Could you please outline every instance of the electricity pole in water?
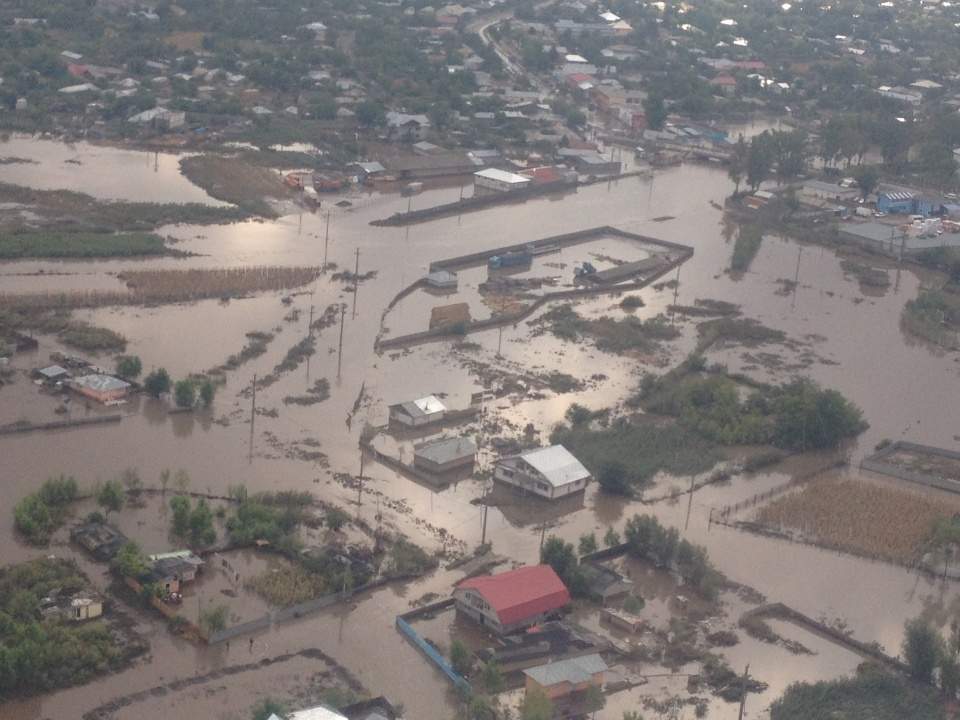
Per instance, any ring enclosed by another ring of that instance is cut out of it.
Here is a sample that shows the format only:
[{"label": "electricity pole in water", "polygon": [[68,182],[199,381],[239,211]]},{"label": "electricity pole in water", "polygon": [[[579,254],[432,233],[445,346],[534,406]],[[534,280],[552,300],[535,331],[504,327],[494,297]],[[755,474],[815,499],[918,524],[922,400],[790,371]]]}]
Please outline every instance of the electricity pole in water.
[{"label": "electricity pole in water", "polygon": [[337,378],[340,379],[342,362],[342,349],[344,325],[345,309],[345,305],[341,305],[341,314],[339,338],[338,351],[338,363]]},{"label": "electricity pole in water", "polygon": [[354,279],[354,293],[352,313],[352,319],[356,317],[356,308],[357,294],[360,280],[359,277],[359,258],[360,252],[359,248],[356,248],[355,253],[356,257]]},{"label": "electricity pole in water", "polygon": [[330,216],[331,212],[329,209],[326,214],[326,225],[325,234],[324,249],[323,272],[327,272],[328,258],[329,230],[330,222]]},{"label": "electricity pole in water", "polygon": [[256,406],[256,374],[254,373],[251,384],[252,392],[252,396],[250,422],[250,429],[249,452],[248,463],[252,463],[252,459],[254,440],[254,430]]},{"label": "electricity pole in water", "polygon": [[747,664],[743,677],[742,691],[743,693],[739,709],[738,720],[743,720],[744,716],[747,696],[747,681],[749,677],[749,664]]}]

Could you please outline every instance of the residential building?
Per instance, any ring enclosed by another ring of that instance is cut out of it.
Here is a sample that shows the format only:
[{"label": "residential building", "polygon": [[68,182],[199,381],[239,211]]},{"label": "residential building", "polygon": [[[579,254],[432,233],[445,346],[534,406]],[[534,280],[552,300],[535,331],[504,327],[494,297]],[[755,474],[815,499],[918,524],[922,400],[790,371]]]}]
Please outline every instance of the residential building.
[{"label": "residential building", "polygon": [[430,128],[430,122],[427,116],[423,114],[410,114],[393,111],[386,113],[387,137],[390,140],[413,141],[423,140]]},{"label": "residential building", "polygon": [[519,192],[529,188],[532,182],[531,178],[518,174],[494,168],[486,168],[474,173],[474,194],[478,196],[494,194],[511,193]]},{"label": "residential building", "polygon": [[154,569],[167,576],[176,576],[181,583],[187,583],[195,581],[196,577],[205,565],[205,561],[190,550],[182,550],[150,555],[148,558],[153,564]]},{"label": "residential building", "polygon": [[503,635],[518,631],[542,622],[549,616],[558,612],[570,603],[570,593],[550,565],[524,566],[498,575],[479,576],[460,582],[454,592],[457,611],[497,634]]},{"label": "residential building", "polygon": [[632,589],[632,582],[613,569],[597,562],[582,562],[580,566],[589,597],[594,600],[603,604],[628,595]]},{"label": "residential building", "polygon": [[359,162],[349,166],[348,170],[356,175],[361,183],[373,180],[386,174],[386,169],[381,163],[372,161],[366,162]]},{"label": "residential building", "polygon": [[[286,715],[286,720],[347,720],[346,716],[323,706],[317,706],[317,707],[296,711]],[[277,715],[273,714],[267,720],[281,720]]]},{"label": "residential building", "polygon": [[52,365],[35,371],[36,376],[42,381],[56,383],[68,379],[70,375],[69,371],[58,365]]},{"label": "residential building", "polygon": [[127,542],[127,538],[115,528],[104,523],[98,522],[89,522],[74,527],[71,532],[71,540],[81,546],[95,558],[101,561],[107,561],[112,559],[123,545]]},{"label": "residential building", "polygon": [[439,474],[462,468],[473,467],[477,450],[475,443],[470,438],[446,438],[419,444],[414,447],[414,467],[435,474]]},{"label": "residential building", "polygon": [[75,378],[70,381],[70,387],[79,394],[104,404],[112,404],[121,402],[126,396],[131,384],[108,375],[96,374],[91,374]]},{"label": "residential building", "polygon": [[447,407],[435,395],[429,395],[419,399],[392,405],[389,409],[389,416],[390,422],[409,427],[418,427],[441,421],[445,418]]},{"label": "residential building", "polygon": [[558,705],[568,706],[573,705],[592,687],[601,688],[604,681],[604,675],[608,667],[599,654],[594,653],[547,664],[525,670],[524,675],[526,680],[525,693],[537,691],[543,692],[554,704],[556,711]]},{"label": "residential building", "polygon": [[44,619],[59,619],[69,622],[79,622],[103,616],[103,600],[89,592],[77,593],[69,597],[61,597],[57,591],[52,591],[49,595],[41,599],[39,607],[39,614]]},{"label": "residential building", "polygon": [[501,459],[496,465],[494,479],[548,499],[555,499],[584,491],[591,478],[590,472],[562,445],[555,445],[550,447],[537,449]]}]

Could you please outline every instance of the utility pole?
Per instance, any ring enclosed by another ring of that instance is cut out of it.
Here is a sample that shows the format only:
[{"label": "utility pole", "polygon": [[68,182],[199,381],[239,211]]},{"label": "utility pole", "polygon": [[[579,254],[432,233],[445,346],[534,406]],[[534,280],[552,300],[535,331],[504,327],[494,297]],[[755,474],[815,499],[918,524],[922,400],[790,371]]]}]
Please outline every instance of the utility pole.
[{"label": "utility pole", "polygon": [[254,440],[255,412],[256,412],[256,374],[254,373],[251,385],[252,391],[252,396],[250,422],[250,428],[249,451],[248,463],[252,463],[252,459]]},{"label": "utility pole", "polygon": [[310,307],[310,312],[308,328],[308,337],[312,337],[313,327],[314,310],[314,306],[312,303]]},{"label": "utility pole", "polygon": [[501,352],[502,344],[503,326],[499,326],[498,342],[498,346],[496,355],[498,358],[502,357]]},{"label": "utility pole", "polygon": [[356,308],[357,294],[360,282],[359,275],[359,258],[360,252],[359,248],[356,248],[355,253],[356,257],[354,279],[354,293],[352,313],[352,319],[356,317]]},{"label": "utility pole", "polygon": [[482,519],[482,530],[481,545],[485,544],[486,531],[487,527],[487,520],[488,508],[487,499],[485,495],[484,500]]},{"label": "utility pole", "polygon": [[747,664],[743,677],[743,681],[742,690],[743,692],[739,709],[738,720],[743,720],[744,716],[747,696],[747,686],[746,684],[749,677],[749,664]]},{"label": "utility pole", "polygon": [[324,251],[323,272],[326,272],[328,263],[328,252],[329,236],[330,216],[331,212],[329,209],[326,214],[326,225],[324,247]]},{"label": "utility pole", "polygon": [[341,305],[341,315],[338,350],[338,364],[337,377],[339,381],[341,375],[342,357],[343,334],[344,328],[345,305]]}]

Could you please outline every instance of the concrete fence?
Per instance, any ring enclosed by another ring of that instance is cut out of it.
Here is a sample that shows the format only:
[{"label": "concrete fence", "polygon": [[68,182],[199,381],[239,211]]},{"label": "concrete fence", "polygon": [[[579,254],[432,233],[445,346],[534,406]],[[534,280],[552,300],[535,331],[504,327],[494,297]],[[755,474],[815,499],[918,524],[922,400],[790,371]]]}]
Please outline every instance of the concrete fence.
[{"label": "concrete fence", "polygon": [[859,466],[863,469],[893,477],[910,482],[940,489],[948,492],[960,494],[960,483],[951,479],[927,473],[917,472],[886,461],[890,456],[902,451],[954,460],[960,465],[960,452],[903,441],[897,441],[880,451],[862,460]]},{"label": "concrete fence", "polygon": [[472,689],[469,683],[463,676],[456,672],[447,659],[435,648],[417,633],[405,618],[441,609],[435,606],[447,607],[453,604],[453,600],[446,600],[415,611],[396,618],[396,627],[412,644],[424,654],[431,663],[439,669],[456,688],[469,693]]},{"label": "concrete fence", "polygon": [[213,645],[244,635],[250,634],[258,631],[268,629],[272,623],[271,613],[268,613],[258,618],[226,628],[218,632],[214,633],[208,635],[207,640],[208,644]]},{"label": "concrete fence", "polygon": [[124,418],[120,413],[100,416],[60,420],[37,424],[29,423],[17,423],[0,427],[0,435],[23,433],[41,430],[48,430],[65,429],[90,425],[95,425],[119,422]]}]

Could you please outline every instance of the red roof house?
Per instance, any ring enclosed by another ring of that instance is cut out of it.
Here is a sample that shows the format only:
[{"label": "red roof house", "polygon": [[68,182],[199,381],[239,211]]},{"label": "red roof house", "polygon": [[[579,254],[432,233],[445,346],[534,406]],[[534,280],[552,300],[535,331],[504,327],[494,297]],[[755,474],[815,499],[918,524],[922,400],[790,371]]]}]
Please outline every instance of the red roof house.
[{"label": "red roof house", "polygon": [[546,616],[563,608],[570,602],[570,593],[549,564],[523,567],[496,575],[471,578],[460,583],[454,592],[457,610],[499,634],[505,634],[520,630],[543,621]]}]

